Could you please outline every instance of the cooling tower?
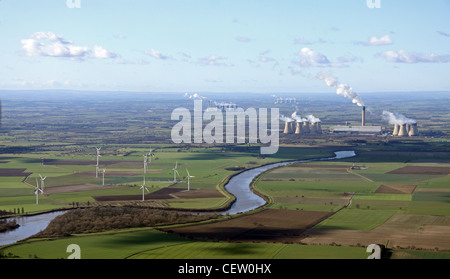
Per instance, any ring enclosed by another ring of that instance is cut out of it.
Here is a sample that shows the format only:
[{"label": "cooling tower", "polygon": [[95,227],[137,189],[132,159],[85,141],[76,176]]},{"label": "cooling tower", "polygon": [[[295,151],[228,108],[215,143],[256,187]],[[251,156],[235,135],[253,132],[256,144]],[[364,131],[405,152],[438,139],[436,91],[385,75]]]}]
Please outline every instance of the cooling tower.
[{"label": "cooling tower", "polygon": [[393,136],[398,136],[399,131],[400,129],[400,125],[399,124],[395,124],[394,127]]},{"label": "cooling tower", "polygon": [[407,127],[406,129],[407,124],[402,124],[400,127],[400,129],[398,135],[400,137],[408,136],[407,129],[406,131]]},{"label": "cooling tower", "polygon": [[315,123],[317,131],[318,134],[322,134],[322,131],[320,122],[316,122],[318,123]]},{"label": "cooling tower", "polygon": [[302,124],[301,122],[296,122],[296,127],[295,134],[301,134],[303,133]]},{"label": "cooling tower", "polygon": [[363,106],[362,111],[362,126],[365,126],[365,114],[366,114],[365,110],[366,110],[365,106]]},{"label": "cooling tower", "polygon": [[289,134],[290,132],[290,126],[289,122],[285,122],[284,134]]},{"label": "cooling tower", "polygon": [[304,133],[310,133],[309,121],[308,123],[308,121],[304,121],[303,124],[303,129]]},{"label": "cooling tower", "polygon": [[410,130],[408,134],[410,136],[418,136],[419,132],[418,133],[417,123],[413,123],[415,124],[411,124],[411,126]]},{"label": "cooling tower", "polygon": [[406,127],[406,131],[408,135],[411,129],[411,124],[407,124]]},{"label": "cooling tower", "polygon": [[310,133],[312,134],[316,134],[318,133],[316,124],[311,122],[310,123]]},{"label": "cooling tower", "polygon": [[295,122],[293,121],[289,123],[289,127],[290,125],[289,129],[290,129],[289,133],[294,133],[295,129]]}]

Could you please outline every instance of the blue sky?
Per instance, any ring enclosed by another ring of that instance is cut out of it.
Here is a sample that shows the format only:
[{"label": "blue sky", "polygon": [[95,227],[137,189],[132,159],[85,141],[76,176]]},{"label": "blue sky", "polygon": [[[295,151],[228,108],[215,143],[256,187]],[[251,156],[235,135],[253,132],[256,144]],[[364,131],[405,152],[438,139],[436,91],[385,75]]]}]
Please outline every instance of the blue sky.
[{"label": "blue sky", "polygon": [[55,89],[169,92],[334,92],[323,81],[317,78],[318,73],[327,72],[359,92],[394,91],[450,91],[450,0],[421,1],[417,0],[381,0],[381,8],[368,8],[365,0],[191,0],[168,0],[160,1],[138,0],[81,0],[81,8],[69,8],[64,0],[0,0],[0,89]]}]

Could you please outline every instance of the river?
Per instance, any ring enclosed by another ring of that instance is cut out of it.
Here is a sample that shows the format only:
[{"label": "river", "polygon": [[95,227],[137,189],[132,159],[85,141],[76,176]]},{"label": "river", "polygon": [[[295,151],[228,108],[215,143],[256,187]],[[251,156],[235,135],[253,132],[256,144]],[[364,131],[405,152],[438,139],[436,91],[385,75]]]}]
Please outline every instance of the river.
[{"label": "river", "polygon": [[[225,186],[225,189],[236,197],[236,200],[230,208],[220,213],[223,214],[235,214],[250,211],[264,205],[266,203],[264,199],[254,193],[249,187],[253,179],[264,172],[274,168],[290,164],[302,162],[321,161],[341,159],[356,156],[355,151],[337,151],[335,157],[318,158],[277,163],[270,164],[252,169],[250,169],[233,176]],[[31,216],[18,217],[8,218],[11,220],[15,220],[21,226],[15,230],[2,233],[0,233],[0,246],[11,244],[29,237],[45,229],[52,219],[60,215],[65,213],[65,211],[60,211],[58,212],[54,212]]]},{"label": "river", "polygon": [[291,164],[296,163],[316,161],[321,161],[341,159],[357,156],[354,151],[339,151],[335,153],[336,157],[330,157],[313,159],[309,159],[285,162],[270,164],[245,171],[231,178],[225,186],[225,189],[236,197],[236,200],[228,210],[222,212],[222,214],[230,214],[230,215],[242,212],[246,212],[257,208],[264,205],[266,203],[263,198],[253,193],[249,186],[254,178],[267,171],[274,168]]}]

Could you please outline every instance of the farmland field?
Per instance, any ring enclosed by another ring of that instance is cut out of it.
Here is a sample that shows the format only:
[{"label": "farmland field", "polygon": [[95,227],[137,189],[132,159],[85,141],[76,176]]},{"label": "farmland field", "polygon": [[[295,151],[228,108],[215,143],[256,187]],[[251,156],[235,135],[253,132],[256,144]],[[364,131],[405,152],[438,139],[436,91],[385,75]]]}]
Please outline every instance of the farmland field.
[{"label": "farmland field", "polygon": [[[132,112],[122,111],[123,102],[114,101],[98,111],[90,110],[100,104],[97,99],[75,109],[61,101],[48,106],[60,108],[56,113],[65,116],[56,120],[55,115],[42,113],[39,119],[28,112],[32,103],[27,101],[10,101],[5,108],[15,110],[5,115],[0,141],[0,215],[18,216],[60,209],[121,207],[126,208],[155,208],[182,212],[218,210],[228,207],[233,199],[224,188],[227,179],[241,171],[275,162],[330,157],[338,150],[355,150],[357,157],[338,160],[295,163],[267,171],[253,181],[252,189],[264,197],[267,204],[253,212],[222,217],[211,222],[152,227],[137,227],[48,238],[36,238],[0,248],[0,255],[23,258],[67,258],[66,245],[77,244],[82,248],[82,257],[88,259],[112,258],[117,259],[316,259],[367,258],[366,246],[373,243],[386,246],[392,253],[391,258],[449,258],[450,210],[449,141],[445,138],[422,137],[412,138],[338,136],[327,133],[301,138],[280,134],[280,149],[276,154],[261,156],[259,144],[174,144],[168,140],[172,124],[169,111],[181,104],[169,97],[155,100],[138,102]],[[325,132],[339,113],[334,111],[325,114],[321,105],[305,100],[322,119]],[[40,175],[45,177],[44,195],[40,195],[38,205],[34,193],[36,184],[41,184]],[[144,156],[151,148],[153,156],[144,175]],[[145,114],[150,106],[155,114],[135,119],[136,112]],[[99,172],[96,178],[96,147],[100,147]],[[420,115],[424,127],[432,127],[428,116]],[[193,177],[187,191],[187,169]],[[287,105],[281,108],[283,113],[289,113],[293,108]],[[142,201],[144,177],[147,190]],[[266,100],[260,102],[261,107],[270,103]],[[424,134],[433,135],[433,131],[425,130]],[[450,131],[444,124],[441,131]],[[175,163],[178,171],[174,181]],[[250,100],[243,104],[254,105]],[[180,105],[191,105],[186,101]]]}]

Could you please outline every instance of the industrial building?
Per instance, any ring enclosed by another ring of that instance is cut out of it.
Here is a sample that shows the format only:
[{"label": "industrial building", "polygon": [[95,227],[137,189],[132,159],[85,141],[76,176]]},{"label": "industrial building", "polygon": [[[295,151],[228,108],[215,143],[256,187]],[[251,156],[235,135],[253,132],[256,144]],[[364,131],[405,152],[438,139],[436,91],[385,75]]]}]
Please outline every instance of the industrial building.
[{"label": "industrial building", "polygon": [[383,131],[381,126],[366,126],[366,109],[364,105],[362,108],[362,117],[361,126],[341,125],[334,126],[331,130],[333,134],[339,134],[360,135],[365,135],[369,136],[380,135]]},{"label": "industrial building", "polygon": [[382,133],[382,127],[380,126],[362,126],[340,125],[342,126],[337,125],[339,126],[334,126],[331,131],[335,134],[342,134],[361,135],[378,135]]}]

